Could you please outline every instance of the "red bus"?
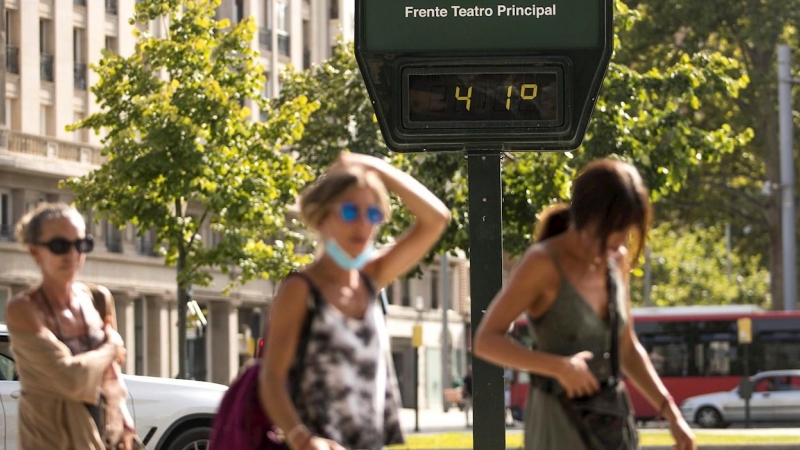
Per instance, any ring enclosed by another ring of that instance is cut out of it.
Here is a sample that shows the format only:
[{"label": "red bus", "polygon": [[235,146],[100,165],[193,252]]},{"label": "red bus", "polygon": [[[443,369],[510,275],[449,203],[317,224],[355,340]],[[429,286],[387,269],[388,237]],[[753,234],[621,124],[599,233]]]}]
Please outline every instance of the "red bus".
[{"label": "red bus", "polygon": [[[701,306],[634,309],[635,331],[662,380],[678,404],[688,397],[733,389],[744,376],[768,370],[800,369],[800,312],[766,312],[754,306],[738,305],[734,306]],[[529,376],[525,373],[515,372],[511,388],[511,409],[516,419],[520,421],[527,401]],[[627,383],[637,420],[649,420],[655,418],[657,412],[629,382]],[[533,343],[526,319],[519,319],[510,333],[528,347]],[[746,317],[751,318],[752,344],[740,344],[737,320]]]}]

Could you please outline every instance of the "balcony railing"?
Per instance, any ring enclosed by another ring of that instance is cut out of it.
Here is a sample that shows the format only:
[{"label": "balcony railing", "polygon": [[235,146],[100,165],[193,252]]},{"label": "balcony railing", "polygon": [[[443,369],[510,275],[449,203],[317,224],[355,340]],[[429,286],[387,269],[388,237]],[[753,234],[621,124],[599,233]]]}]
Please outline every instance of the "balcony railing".
[{"label": "balcony railing", "polygon": [[7,46],[6,51],[6,68],[8,73],[19,74],[19,47],[15,46]]},{"label": "balcony railing", "polygon": [[75,89],[86,90],[87,86],[87,67],[86,63],[76,61],[74,64],[74,85]]},{"label": "balcony railing", "polygon": [[0,130],[0,146],[6,146],[9,152],[48,158],[55,158],[59,160],[74,162],[85,164],[99,165],[105,162],[106,157],[102,156],[100,148],[78,143],[62,141],[47,137],[6,130]]},{"label": "balcony railing", "polygon": [[269,51],[271,51],[271,29],[262,27],[260,27],[258,33],[260,46],[264,48]]},{"label": "balcony railing", "polygon": [[117,0],[105,0],[105,6],[106,14],[115,15],[119,14],[118,13],[118,4]]},{"label": "balcony railing", "polygon": [[277,38],[277,42],[278,50],[279,54],[286,56],[290,56],[290,36],[288,35],[278,34]]},{"label": "balcony railing", "polygon": [[41,53],[40,58],[40,72],[41,81],[54,82],[54,75],[53,66],[54,58],[52,54]]}]

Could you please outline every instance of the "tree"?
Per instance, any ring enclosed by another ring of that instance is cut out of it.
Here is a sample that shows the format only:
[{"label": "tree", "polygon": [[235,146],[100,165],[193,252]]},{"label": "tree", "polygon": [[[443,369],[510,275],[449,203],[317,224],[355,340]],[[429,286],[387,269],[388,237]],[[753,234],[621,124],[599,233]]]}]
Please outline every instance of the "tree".
[{"label": "tree", "polygon": [[671,206],[681,215],[694,215],[709,223],[728,221],[753,228],[748,253],[769,254],[772,304],[775,309],[784,309],[782,286],[784,276],[798,276],[783,273],[780,210],[780,167],[777,122],[776,45],[781,41],[789,44],[796,50],[800,48],[796,25],[800,19],[800,0],[709,0],[700,2],[687,0],[629,0],[629,4],[640,13],[640,19],[628,35],[629,43],[619,55],[619,59],[632,66],[657,70],[693,52],[719,52],[736,61],[745,69],[752,84],[736,98],[719,97],[708,103],[697,120],[699,126],[710,127],[726,124],[733,129],[753,129],[753,140],[711,164],[702,164],[688,174],[686,182],[689,188],[671,199]]},{"label": "tree", "polygon": [[[133,55],[126,57],[107,52],[94,68],[101,79],[92,89],[101,110],[68,129],[89,128],[107,133],[102,141],[107,162],[84,177],[70,179],[64,184],[75,192],[79,205],[120,226],[131,222],[141,234],[153,229],[157,243],[165,245],[166,264],[177,266],[179,378],[185,377],[186,312],[190,285],[209,285],[214,267],[231,276],[231,283],[243,283],[258,277],[279,277],[306,260],[292,251],[300,237],[286,230],[285,205],[294,200],[298,189],[311,178],[307,169],[280,150],[294,143],[302,135],[303,125],[317,105],[301,95],[273,109],[261,95],[265,78],[251,46],[255,26],[251,18],[232,26],[228,20],[215,21],[215,10],[220,0],[145,0],[139,3],[131,23],[145,23],[163,15],[169,24],[166,38],[154,38],[135,26],[136,46]],[[214,247],[202,242],[199,230],[205,224],[222,237]],[[242,105],[250,99],[266,113],[263,122],[252,122],[250,109]]]},{"label": "tree", "polygon": [[[652,279],[651,298],[654,306],[696,305],[749,304],[769,307],[769,274],[761,265],[760,256],[744,256],[734,248],[727,253],[723,227],[713,226],[691,226],[663,223],[652,230],[650,237]],[[644,288],[643,269],[638,268],[631,279],[631,297],[635,306],[644,305]],[[728,258],[730,258],[730,275],[728,275]]]}]

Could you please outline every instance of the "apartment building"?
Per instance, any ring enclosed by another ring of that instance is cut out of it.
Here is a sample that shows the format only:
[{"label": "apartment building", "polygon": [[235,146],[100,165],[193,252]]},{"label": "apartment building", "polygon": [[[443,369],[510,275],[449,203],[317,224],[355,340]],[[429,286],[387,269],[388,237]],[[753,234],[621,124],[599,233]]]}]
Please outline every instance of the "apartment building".
[{"label": "apartment building", "polygon": [[[4,19],[0,33],[5,39],[5,64],[0,63],[0,94],[5,100],[0,109],[0,321],[4,320],[7,299],[39,282],[38,271],[23,246],[13,240],[13,225],[40,201],[73,201],[73,193],[58,188],[59,179],[88,173],[102,163],[98,137],[88,131],[66,132],[65,126],[94,113],[98,108],[88,87],[97,82],[97,75],[88,69],[89,63],[99,60],[102,48],[129,55],[135,44],[130,23],[136,0],[5,0],[1,3]],[[174,270],[152,253],[152,237],[140,237],[132,224],[121,230],[105,222],[93,220],[92,211],[85,211],[89,230],[96,240],[95,251],[88,256],[81,280],[107,285],[115,296],[119,328],[130,353],[123,370],[128,373],[173,377],[177,374],[177,314]],[[462,374],[467,358],[469,297],[468,260],[450,257],[444,276],[438,263],[424,270],[422,276],[400,281],[386,290],[390,299],[389,324],[405,404],[413,404],[413,352],[411,334],[414,323],[424,323],[424,345],[420,351],[420,407],[441,405],[443,387]],[[216,15],[236,21],[253,15],[259,28],[252,45],[258,50],[267,74],[266,95],[276,96],[280,89],[277,75],[289,64],[301,69],[329,57],[340,33],[352,40],[354,4],[341,0],[223,0]],[[188,357],[189,374],[197,379],[228,383],[252,350],[253,338],[259,336],[275,285],[262,279],[235,289],[228,297],[220,294],[229,277],[216,272],[211,287],[193,286],[193,296],[203,317],[194,314],[190,323]],[[165,28],[158,20],[145,26],[157,37]],[[445,297],[453,300],[445,321],[442,306]],[[448,322],[448,336],[443,335],[443,323]],[[259,120],[259,113],[254,107],[253,120]]]}]

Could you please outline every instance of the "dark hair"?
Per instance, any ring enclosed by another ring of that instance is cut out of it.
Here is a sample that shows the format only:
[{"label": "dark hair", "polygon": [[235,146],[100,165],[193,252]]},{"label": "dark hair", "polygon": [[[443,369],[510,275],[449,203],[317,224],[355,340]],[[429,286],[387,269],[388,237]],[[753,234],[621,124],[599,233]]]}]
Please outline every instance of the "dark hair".
[{"label": "dark hair", "polygon": [[633,246],[630,260],[633,265],[639,258],[643,250],[652,215],[652,209],[646,187],[640,175],[634,166],[618,160],[602,159],[593,162],[586,166],[574,181],[571,205],[560,204],[546,208],[541,215],[535,234],[536,242],[541,241],[562,233],[572,224],[578,232],[589,226],[597,226],[598,237],[603,249],[610,234],[634,226]]}]

